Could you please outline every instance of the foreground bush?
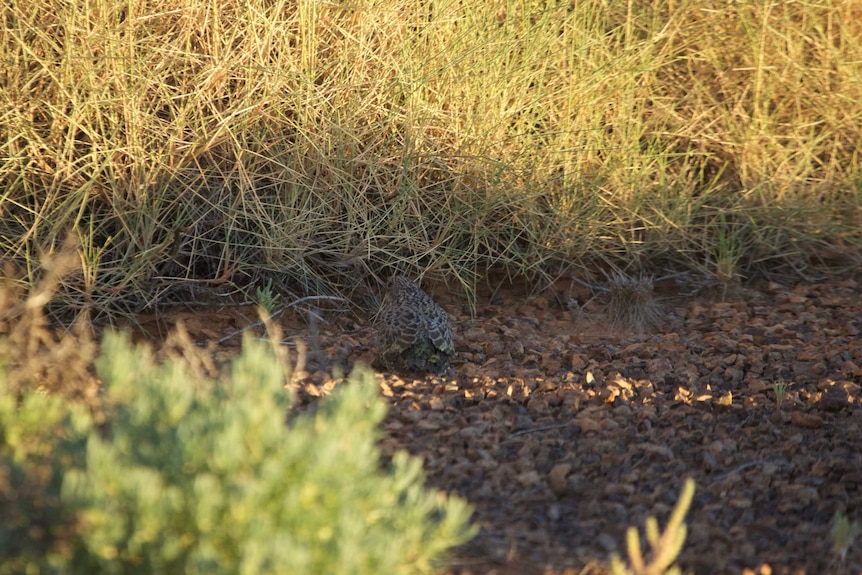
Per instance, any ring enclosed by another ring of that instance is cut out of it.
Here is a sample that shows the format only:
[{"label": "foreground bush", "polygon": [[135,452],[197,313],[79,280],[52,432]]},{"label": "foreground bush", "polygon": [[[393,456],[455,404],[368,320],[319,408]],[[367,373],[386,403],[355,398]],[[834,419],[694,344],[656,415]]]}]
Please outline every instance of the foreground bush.
[{"label": "foreground bush", "polygon": [[75,521],[75,510],[62,504],[60,498],[64,468],[80,467],[84,464],[86,431],[92,427],[92,421],[82,409],[71,408],[58,397],[50,397],[34,392],[29,393],[20,401],[9,391],[7,374],[0,371],[0,574],[9,575],[35,571],[39,567],[58,566],[70,555]]},{"label": "foreground bush", "polygon": [[[225,381],[194,380],[179,359],[156,365],[147,349],[132,347],[124,336],[107,336],[96,368],[104,383],[104,424],[97,425],[89,412],[28,391],[20,402],[4,393],[0,402],[4,477],[16,477],[41,469],[41,500],[34,492],[27,495],[66,531],[46,533],[41,537],[7,522],[0,527],[0,544],[8,565],[0,573],[23,569],[80,573],[205,573],[390,574],[430,572],[446,550],[470,538],[469,510],[461,500],[444,498],[424,488],[420,462],[399,453],[386,473],[381,470],[376,430],[385,412],[371,372],[358,370],[344,387],[321,405],[315,416],[303,415],[284,425],[290,399],[284,388],[284,372],[269,349],[249,341]],[[6,516],[15,491],[22,485],[0,484]],[[34,418],[38,412],[44,413],[41,427]],[[14,509],[21,518],[28,510]]]}]

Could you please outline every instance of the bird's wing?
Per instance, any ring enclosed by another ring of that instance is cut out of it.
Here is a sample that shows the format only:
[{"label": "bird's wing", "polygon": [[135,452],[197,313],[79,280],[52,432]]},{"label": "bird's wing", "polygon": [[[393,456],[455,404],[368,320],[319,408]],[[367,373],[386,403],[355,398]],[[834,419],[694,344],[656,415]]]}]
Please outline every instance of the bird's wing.
[{"label": "bird's wing", "polygon": [[428,335],[435,348],[444,353],[451,354],[454,352],[454,345],[448,319],[444,311],[440,308],[435,306],[434,313],[429,314],[426,327]]},{"label": "bird's wing", "polygon": [[414,311],[406,307],[399,308],[391,307],[382,312],[377,326],[379,345],[387,350],[399,352],[416,344],[422,327],[421,316]]}]

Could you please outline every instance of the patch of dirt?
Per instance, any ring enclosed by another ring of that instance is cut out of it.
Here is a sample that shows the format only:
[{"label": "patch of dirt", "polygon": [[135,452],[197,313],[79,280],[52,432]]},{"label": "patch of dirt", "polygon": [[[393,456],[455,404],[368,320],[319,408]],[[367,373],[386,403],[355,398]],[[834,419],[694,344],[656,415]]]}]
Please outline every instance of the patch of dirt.
[{"label": "patch of dirt", "polygon": [[[830,530],[835,512],[862,520],[862,447],[860,395],[862,380],[862,300],[858,281],[848,279],[790,288],[776,284],[741,290],[730,301],[689,300],[667,305],[661,326],[649,335],[624,333],[585,319],[599,315],[563,309],[555,296],[526,298],[512,291],[481,300],[475,318],[455,296],[436,295],[453,320],[456,348],[453,377],[410,379],[391,374],[380,375],[382,393],[391,404],[381,446],[386,455],[403,448],[424,459],[430,485],[460,495],[474,504],[481,533],[460,551],[450,569],[455,574],[607,573],[607,560],[613,551],[625,556],[625,530],[631,525],[642,531],[646,516],[655,515],[663,527],[687,477],[694,478],[698,487],[686,521],[690,529],[679,564],[693,573],[805,574],[862,572],[862,545],[852,545],[843,564],[833,550]],[[311,335],[301,318],[283,318],[283,329],[312,343],[304,356],[306,391],[315,396],[332,387],[331,369],[348,369],[359,359],[370,365],[374,333],[362,323],[340,315]],[[253,311],[220,314],[189,313],[184,320],[194,336],[210,341],[256,320]],[[238,336],[224,345],[238,345]]]}]

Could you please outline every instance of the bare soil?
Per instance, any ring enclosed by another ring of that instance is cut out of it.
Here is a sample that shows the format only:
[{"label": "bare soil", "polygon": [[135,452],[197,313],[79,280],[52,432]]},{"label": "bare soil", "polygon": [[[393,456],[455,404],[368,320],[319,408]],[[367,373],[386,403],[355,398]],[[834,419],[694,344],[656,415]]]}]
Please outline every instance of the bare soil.
[{"label": "bare soil", "polygon": [[[481,533],[457,553],[449,568],[452,574],[604,574],[611,552],[624,554],[627,526],[642,528],[649,514],[665,524],[686,477],[694,478],[698,487],[687,520],[689,532],[679,565],[696,574],[785,574],[862,573],[862,544],[851,545],[843,562],[835,551],[830,533],[835,512],[862,520],[862,405],[862,300],[857,279],[843,279],[808,285],[785,286],[774,283],[717,294],[672,298],[664,302],[661,324],[648,333],[632,333],[604,325],[600,304],[569,305],[570,292],[529,297],[515,289],[480,296],[475,316],[457,294],[433,293],[452,318],[457,353],[452,377],[380,375],[381,392],[391,405],[380,442],[386,456],[402,448],[424,459],[429,484],[471,501]],[[373,358],[373,330],[363,322],[343,314],[327,318],[313,334],[300,316],[281,317],[283,329],[309,343],[300,374],[307,402],[341,382],[330,375]],[[156,338],[165,326],[180,318],[199,341],[214,341],[255,321],[252,310],[195,311],[141,319]],[[221,345],[223,353],[234,353],[238,336]]]}]

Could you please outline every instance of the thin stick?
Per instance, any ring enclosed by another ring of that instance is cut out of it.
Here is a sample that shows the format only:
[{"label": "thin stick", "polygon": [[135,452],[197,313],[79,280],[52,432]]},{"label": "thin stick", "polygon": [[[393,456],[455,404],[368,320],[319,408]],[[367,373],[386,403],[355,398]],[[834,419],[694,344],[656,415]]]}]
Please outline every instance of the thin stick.
[{"label": "thin stick", "polygon": [[306,301],[332,300],[337,301],[347,301],[342,298],[334,296],[305,296],[307,297],[300,298],[280,308],[272,313],[264,320],[260,320],[249,325],[241,329],[230,333],[217,340],[217,343],[220,344],[246,331],[263,325],[265,321],[271,320],[280,315],[287,309],[295,306]]}]

